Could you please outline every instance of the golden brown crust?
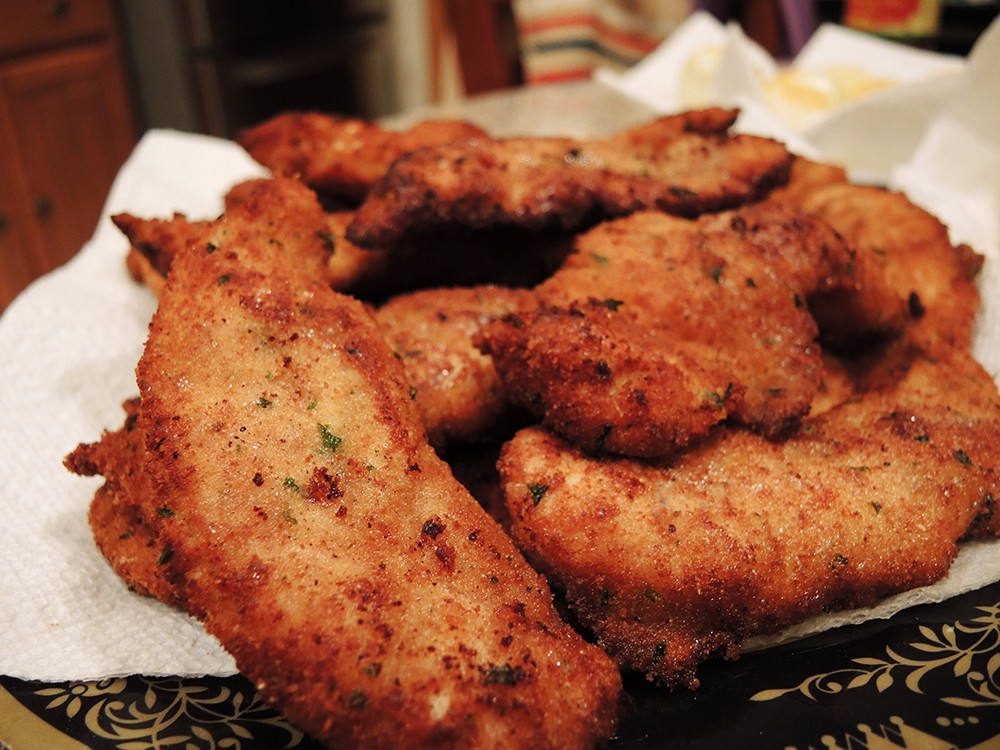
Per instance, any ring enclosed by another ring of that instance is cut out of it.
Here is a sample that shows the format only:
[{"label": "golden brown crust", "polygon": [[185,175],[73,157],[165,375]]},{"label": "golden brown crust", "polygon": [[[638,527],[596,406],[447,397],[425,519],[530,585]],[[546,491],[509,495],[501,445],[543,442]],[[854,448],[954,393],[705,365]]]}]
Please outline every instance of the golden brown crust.
[{"label": "golden brown crust", "polygon": [[420,147],[485,136],[486,132],[471,123],[447,120],[423,121],[404,133],[380,127],[372,122],[356,118],[340,117],[314,112],[280,114],[262,123],[239,132],[235,139],[254,159],[277,175],[300,179],[314,189],[350,200],[361,200],[392,163],[403,154]]},{"label": "golden brown crust", "polygon": [[[672,685],[697,685],[697,665],[713,655],[735,656],[749,635],[772,632],[820,610],[863,605],[945,575],[960,539],[1000,534],[996,386],[967,353],[978,296],[974,278],[982,257],[949,243],[945,226],[900,194],[850,184],[843,169],[795,157],[774,141],[730,134],[736,110],[706,109],[657,120],[602,140],[494,139],[465,122],[430,122],[398,134],[363,121],[304,114],[284,115],[239,135],[242,145],[277,176],[235,185],[215,221],[114,219],[132,243],[128,268],[163,297],[139,371],[142,404],[128,404],[126,426],[66,458],[72,471],[106,477],[91,506],[90,521],[101,550],[126,582],[204,619],[267,698],[321,741],[370,747],[422,746],[591,747],[613,731],[620,680],[612,663],[559,620],[545,579],[530,568],[497,523],[510,528],[527,556],[564,591],[577,616],[618,663]],[[464,442],[494,437],[509,400],[542,416],[546,427],[525,429],[504,447],[497,477],[494,445]],[[376,309],[330,291],[330,286],[377,302],[403,289],[490,281],[533,288],[433,289],[401,296]],[[330,212],[327,196],[364,202],[358,212]],[[567,258],[563,240],[589,226]]]},{"label": "golden brown crust", "polygon": [[440,449],[452,441],[466,442],[493,438],[497,430],[510,421],[510,404],[491,360],[474,346],[473,339],[483,327],[508,312],[519,310],[534,299],[528,290],[485,285],[468,288],[430,289],[394,297],[376,311],[375,317],[391,348],[402,362],[431,444]]},{"label": "golden brown crust", "polygon": [[[298,203],[302,209],[294,216],[284,216],[287,231],[296,230],[299,238],[288,248],[295,253],[297,244],[311,245],[320,240],[328,253],[323,276],[333,289],[376,302],[395,294],[431,286],[496,283],[514,286],[530,286],[551,274],[568,252],[571,237],[563,232],[536,233],[520,232],[481,234],[460,234],[403,244],[390,250],[361,248],[346,238],[346,231],[354,217],[353,211],[326,211],[315,194],[290,178],[256,179],[237,184],[227,193],[225,211],[219,219],[192,222],[179,213],[168,220],[146,219],[127,214],[114,215],[113,221],[131,242],[126,264],[133,278],[159,295],[173,258],[190,245],[203,241],[220,219],[246,201],[252,201],[265,182],[271,192],[286,194],[286,200]],[[295,227],[286,223],[295,220]]]},{"label": "golden brown crust", "polygon": [[[148,492],[141,505],[159,510],[147,519],[152,533],[172,554],[161,568],[187,611],[199,617],[235,658],[239,669],[295,723],[324,743],[364,747],[397,747],[403,736],[411,747],[591,747],[611,735],[621,681],[610,661],[558,619],[545,580],[529,567],[506,535],[457,482],[426,441],[402,370],[363,303],[330,291],[317,272],[326,260],[326,249],[295,235],[297,204],[275,194],[265,183],[214,227],[204,243],[175,258],[137,370],[141,399],[136,425],[145,438],[141,467]],[[288,245],[296,243],[295,263],[288,264]]]},{"label": "golden brown crust", "polygon": [[970,346],[973,322],[980,303],[980,296],[975,280],[982,263],[982,257],[965,245],[953,246],[944,223],[928,212],[912,203],[905,194],[880,188],[846,183],[837,183],[808,192],[801,202],[801,208],[821,218],[834,227],[865,261],[877,268],[896,297],[904,301],[909,319],[905,339],[922,347],[932,349],[939,343],[947,349],[953,345],[966,349]]},{"label": "golden brown crust", "polygon": [[[218,231],[223,226],[226,233],[240,221],[250,226],[257,222],[264,231],[277,220],[282,221],[281,239],[292,253],[301,252],[304,257],[324,257],[330,268],[329,277],[344,285],[369,272],[369,266],[379,262],[381,255],[341,243],[336,246],[340,254],[333,253],[338,227],[342,229],[347,223],[338,214],[326,214],[311,190],[294,180],[284,178],[270,179],[261,178],[245,181],[234,186],[226,196],[224,213],[217,219],[192,221],[179,212],[169,219],[147,219],[124,213],[113,216],[112,221],[130,241],[130,251],[126,262],[135,279],[146,284],[159,296],[174,260],[192,248],[202,252],[220,238]],[[321,279],[327,271],[322,263],[316,269]],[[321,256],[313,251],[319,246],[327,252]]]},{"label": "golden brown crust", "polygon": [[578,238],[576,250],[557,273],[534,289],[542,309],[509,316],[484,329],[479,345],[491,356],[513,400],[544,415],[546,425],[588,449],[645,457],[665,455],[706,434],[710,426],[729,417],[773,437],[783,433],[808,411],[820,379],[821,367],[816,325],[805,304],[816,289],[852,288],[851,255],[835,236],[811,219],[770,204],[696,222],[649,211],[605,223]]},{"label": "golden brown crust", "polygon": [[716,233],[730,231],[753,243],[762,253],[780,264],[783,276],[799,288],[817,325],[821,342],[841,350],[854,348],[898,334],[909,320],[906,302],[888,282],[881,268],[864,253],[859,253],[827,222],[772,196],[763,202],[720,214],[704,216],[699,223],[705,230]]},{"label": "golden brown crust", "polygon": [[746,636],[776,631],[821,610],[868,605],[889,594],[936,581],[946,573],[960,540],[991,513],[998,488],[1000,405],[995,384],[970,357],[957,352],[949,365],[918,358],[895,388],[851,400],[805,421],[802,428],[785,441],[772,442],[740,429],[720,428],[709,440],[664,463],[591,457],[538,427],[523,431],[506,445],[500,467],[515,537],[535,564],[564,590],[582,622],[595,630],[601,643],[623,666],[638,669],[670,685],[697,685],[696,665],[717,651],[732,656]]},{"label": "golden brown crust", "polygon": [[164,565],[169,561],[170,551],[158,537],[153,520],[157,514],[157,508],[152,502],[154,495],[143,467],[145,459],[145,438],[137,420],[139,405],[138,398],[124,403],[126,418],[122,427],[114,432],[106,432],[97,443],[79,445],[64,461],[66,467],[75,473],[87,476],[103,475],[106,481],[97,491],[90,507],[88,518],[97,545],[119,576],[138,593],[153,596],[173,606],[182,606],[181,595],[166,576]]},{"label": "golden brown crust", "polygon": [[769,200],[799,206],[806,197],[820,188],[835,184],[848,183],[848,177],[845,169],[837,165],[811,160],[799,155],[795,155],[792,161],[788,181],[783,185],[776,187],[769,195]]},{"label": "golden brown crust", "polygon": [[729,373],[691,355],[689,347],[673,346],[639,323],[604,302],[595,300],[563,307],[546,306],[527,312],[512,314],[485,328],[478,342],[482,350],[489,354],[511,399],[524,408],[540,412],[545,424],[588,450],[633,455],[661,455],[679,449],[723,419],[744,394],[742,388],[733,386]]},{"label": "golden brown crust", "polygon": [[208,222],[191,222],[183,214],[177,213],[170,219],[144,219],[124,212],[111,217],[112,222],[129,239],[130,249],[126,262],[134,280],[147,285],[158,297],[173,259],[207,230]]},{"label": "golden brown crust", "polygon": [[621,215],[645,209],[656,209],[685,216],[737,206],[761,197],[787,179],[792,156],[781,143],[758,137],[699,128],[701,113],[687,113],[601,140],[542,138],[479,139],[416,150],[396,161],[361,204],[347,235],[362,247],[392,246],[408,234],[458,225],[476,228],[504,226],[578,228],[604,217]]},{"label": "golden brown crust", "polygon": [[126,258],[126,267],[133,280],[147,287],[158,297],[165,282],[165,275],[156,269],[146,255],[134,246],[129,249]]}]

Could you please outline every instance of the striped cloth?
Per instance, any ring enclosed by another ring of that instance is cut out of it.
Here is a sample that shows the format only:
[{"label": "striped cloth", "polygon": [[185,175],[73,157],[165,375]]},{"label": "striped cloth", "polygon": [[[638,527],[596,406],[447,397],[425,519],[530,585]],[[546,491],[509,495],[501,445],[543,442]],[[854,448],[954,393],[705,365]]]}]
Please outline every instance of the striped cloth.
[{"label": "striped cloth", "polygon": [[595,68],[604,67],[614,70],[624,70],[653,51],[693,10],[694,0],[513,0],[513,9],[520,41],[525,83],[547,83],[589,78]]}]

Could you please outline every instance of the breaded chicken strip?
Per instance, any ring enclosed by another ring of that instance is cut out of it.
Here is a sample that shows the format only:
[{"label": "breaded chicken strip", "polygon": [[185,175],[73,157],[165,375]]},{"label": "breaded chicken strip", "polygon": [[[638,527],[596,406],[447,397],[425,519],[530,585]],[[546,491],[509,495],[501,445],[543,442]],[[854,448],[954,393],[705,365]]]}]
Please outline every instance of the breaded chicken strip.
[{"label": "breaded chicken strip", "polygon": [[452,441],[466,442],[492,438],[492,432],[510,420],[509,402],[491,360],[474,346],[473,340],[483,326],[510,312],[520,309],[532,301],[531,291],[490,285],[465,288],[428,289],[395,297],[376,310],[375,319],[394,353],[400,358],[432,445],[440,449]]},{"label": "breaded chicken strip", "polygon": [[939,344],[948,350],[952,345],[965,349],[970,346],[972,327],[981,300],[975,279],[981,269],[983,258],[966,245],[953,246],[946,226],[930,213],[912,203],[905,194],[875,187],[845,183],[836,183],[805,192],[799,203],[804,210],[818,216],[835,228],[865,261],[878,269],[897,298],[906,301],[909,320],[905,340],[931,350]]},{"label": "breaded chicken strip", "polygon": [[420,122],[407,131],[398,132],[384,128],[370,121],[313,112],[282,113],[264,122],[236,133],[235,139],[255,160],[276,174],[300,179],[317,191],[351,201],[360,201],[394,161],[405,153],[422,147],[487,136],[484,130],[470,123],[454,120],[431,120]]},{"label": "breaded chicken strip", "polygon": [[696,665],[714,655],[736,656],[741,642],[750,635],[776,632],[823,610],[869,605],[890,594],[937,581],[946,574],[963,536],[998,531],[982,523],[993,511],[998,491],[1000,405],[995,384],[969,356],[957,351],[949,363],[918,358],[893,388],[850,400],[806,421],[788,440],[773,442],[742,429],[720,428],[704,442],[665,462],[594,458],[541,428],[526,428],[505,446],[500,466],[514,537],[537,567],[565,591],[573,610],[619,663],[671,686],[697,686]]},{"label": "breaded chicken strip", "polygon": [[[461,233],[403,244],[390,250],[362,248],[346,239],[346,230],[355,215],[349,211],[325,212],[314,192],[289,177],[266,180],[253,180],[235,185],[227,195],[225,215],[266,182],[274,194],[302,206],[296,219],[299,238],[289,249],[321,243],[328,252],[323,276],[333,289],[375,302],[384,301],[388,296],[429,286],[495,284],[529,287],[550,275],[568,253],[572,237],[566,232],[527,232]],[[219,219],[192,221],[180,213],[169,219],[148,219],[120,213],[111,219],[131,242],[126,263],[133,277],[159,294],[173,257],[212,231]]]},{"label": "breaded chicken strip", "polygon": [[[428,443],[401,367],[363,303],[331,291],[316,271],[326,260],[324,247],[287,257],[297,237],[291,208],[281,203],[268,211],[263,194],[228,215],[203,242],[174,259],[137,373],[141,402],[131,431],[142,435],[141,483],[150,493],[137,501],[159,545],[158,566],[187,611],[197,616],[233,655],[239,668],[293,722],[330,747],[590,747],[608,738],[614,723],[621,680],[611,661],[559,620],[546,581],[529,567],[507,536],[456,480]],[[127,486],[116,472],[128,461],[93,466],[115,487]],[[260,222],[257,211],[277,220]]]},{"label": "breaded chicken strip", "polygon": [[[385,303],[376,315],[392,347],[401,358],[418,401],[432,444],[440,448],[449,440],[467,441],[483,437],[490,429],[502,425],[511,411],[490,360],[472,344],[472,337],[484,325],[503,314],[528,305],[529,291],[492,285],[427,290],[398,296]],[[251,201],[253,189],[269,196],[267,210],[246,219],[265,227],[278,220],[290,238],[283,241],[290,263],[295,265],[298,252],[315,258],[321,245],[331,252],[325,270],[333,288],[343,286],[382,291],[393,288],[376,280],[381,274],[403,275],[395,284],[410,284],[422,277],[419,273],[407,274],[405,265],[389,269],[382,253],[358,249],[343,239],[344,222],[341,214],[323,214],[309,190],[291,179],[259,180],[237,187]],[[208,242],[211,234],[245,212],[234,201],[219,220],[191,222],[179,215],[170,220],[146,220],[120,214],[114,219],[133,243],[133,252],[156,262],[163,272],[152,272],[143,279],[155,292],[162,288],[171,259],[193,243]],[[330,231],[315,236],[317,223],[325,220]],[[428,270],[423,276],[449,274],[439,267]],[[346,259],[371,257],[366,267]],[[296,206],[296,211],[275,212],[277,206]],[[427,256],[449,251],[427,248]]]},{"label": "breaded chicken strip", "polygon": [[584,448],[640,457],[668,455],[728,416],[769,436],[780,435],[808,411],[820,381],[821,365],[816,325],[806,306],[811,294],[839,292],[845,300],[853,295],[855,267],[852,254],[829,228],[810,217],[766,204],[694,222],[651,211],[604,223],[579,238],[575,251],[555,275],[534,289],[542,308],[506,317],[484,329],[478,343],[490,356],[514,401],[541,414],[551,428]]},{"label": "breaded chicken strip", "polygon": [[272,193],[274,199],[296,204],[299,208],[294,217],[294,241],[289,249],[294,251],[301,245],[306,245],[308,254],[317,244],[326,249],[326,261],[320,278],[325,278],[333,289],[340,291],[380,288],[387,277],[399,269],[390,269],[387,252],[360,248],[345,239],[345,231],[353,216],[350,212],[325,212],[314,193],[296,180],[281,177],[273,179],[256,179],[235,185],[228,195],[224,212],[219,218],[208,220],[190,220],[182,214],[176,214],[170,219],[147,219],[124,213],[113,216],[112,220],[128,239],[130,243],[127,265],[135,279],[159,294],[173,259],[189,245],[202,241],[211,234],[227,214],[263,190]]},{"label": "breaded chicken strip", "polygon": [[667,117],[653,123],[603,139],[579,140],[560,138],[482,139],[419,149],[397,160],[364,200],[348,230],[348,238],[365,247],[391,246],[410,234],[454,226],[481,228],[503,226],[580,228],[607,216],[617,216],[649,208],[685,216],[733,207],[759,198],[786,180],[792,157],[781,143],[759,137],[727,133],[737,114],[734,110],[712,109]]},{"label": "breaded chicken strip", "polygon": [[[131,242],[126,264],[135,280],[146,285],[158,296],[161,290],[173,258],[191,244],[196,243],[212,228],[212,220],[189,220],[183,213],[175,213],[171,219],[146,219],[126,213],[120,213],[110,217],[112,222]],[[262,181],[254,179],[235,184],[224,197],[224,211],[230,211],[245,201],[254,200]],[[301,201],[308,194],[293,186],[288,193]],[[277,181],[272,184],[275,191],[280,191],[289,184],[285,181]]]},{"label": "breaded chicken strip", "polygon": [[97,546],[119,576],[138,593],[153,596],[172,606],[182,607],[183,603],[178,588],[166,577],[164,565],[169,559],[155,529],[155,519],[158,509],[150,503],[155,493],[145,469],[146,453],[144,433],[137,428],[139,398],[124,403],[126,417],[124,425],[116,431],[106,433],[98,443],[80,445],[63,462],[72,472],[86,476],[104,474],[106,481],[97,491],[90,507],[88,518]]},{"label": "breaded chicken strip", "polygon": [[821,342],[842,350],[854,349],[898,334],[909,320],[906,302],[890,284],[883,271],[866,253],[858,253],[825,221],[770,197],[765,202],[699,218],[699,225],[709,233],[733,232],[751,242],[768,256],[780,259],[790,279],[803,293],[810,312],[818,325]]},{"label": "breaded chicken strip", "polygon": [[112,222],[129,239],[130,247],[126,260],[126,265],[134,280],[149,287],[156,296],[160,294],[172,261],[190,243],[199,239],[208,229],[208,222],[189,221],[185,215],[176,212],[171,219],[144,219],[124,212],[111,217]]},{"label": "breaded chicken strip", "polygon": [[836,165],[812,160],[797,154],[792,159],[789,177],[786,183],[775,188],[769,195],[768,199],[780,203],[787,203],[794,206],[800,206],[805,197],[819,189],[831,185],[849,182],[846,169]]},{"label": "breaded chicken strip", "polygon": [[652,328],[624,312],[616,299],[570,303],[569,307],[547,306],[506,316],[486,327],[475,340],[482,351],[489,355],[512,402],[539,415],[550,428],[590,451],[645,456],[666,455],[705,433],[743,403],[744,387],[733,380],[731,368],[723,365],[698,342],[689,342],[674,336],[668,328]]}]

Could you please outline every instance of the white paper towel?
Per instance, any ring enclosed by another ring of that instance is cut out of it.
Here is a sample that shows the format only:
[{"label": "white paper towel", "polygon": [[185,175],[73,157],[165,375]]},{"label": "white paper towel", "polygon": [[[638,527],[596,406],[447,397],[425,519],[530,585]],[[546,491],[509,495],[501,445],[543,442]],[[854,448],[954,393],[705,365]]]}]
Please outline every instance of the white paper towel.
[{"label": "white paper towel", "polygon": [[43,680],[82,679],[140,673],[153,676],[223,674],[236,671],[232,658],[191,619],[153,600],[130,593],[98,552],[85,519],[89,503],[101,480],[76,477],[62,467],[62,458],[80,442],[97,440],[104,429],[115,429],[123,423],[122,401],[137,394],[134,373],[155,304],[152,294],[132,281],[123,265],[128,243],[107,217],[124,210],[143,217],[169,217],[176,210],[197,218],[212,218],[222,210],[222,198],[232,183],[264,172],[233,144],[205,137],[161,131],[144,136],[114,183],[94,237],[71,262],[32,285],[12,303],[0,321],[0,349],[3,371],[0,405],[4,428],[0,434],[0,629],[0,674]]},{"label": "white paper towel", "polygon": [[[86,520],[87,507],[101,479],[75,477],[62,467],[62,458],[80,442],[98,440],[103,429],[116,429],[124,418],[120,403],[137,393],[133,376],[156,300],[130,279],[123,265],[128,243],[107,218],[118,211],[166,219],[178,210],[193,219],[212,218],[222,210],[223,196],[234,183],[265,173],[231,142],[168,131],[152,131],[143,138],[115,181],[94,237],[69,264],[35,283],[11,305],[0,321],[3,386],[0,391],[4,428],[0,436],[0,612],[0,674],[45,680],[91,679],[128,674],[171,675],[231,674],[235,663],[195,621],[155,601],[135,595],[117,578],[95,547]],[[1000,312],[994,300],[1000,295],[1000,267],[996,244],[1000,169],[992,168],[1000,147],[976,119],[977,110],[954,106],[928,129],[910,161],[893,165],[893,177],[948,221],[955,235],[991,256],[983,273],[984,307],[977,330],[975,352],[993,374],[1000,371]],[[806,624],[804,632],[856,617],[886,616],[910,603],[940,600],[1000,579],[1000,541],[970,545],[961,555],[952,575],[940,585],[894,598],[879,610]]]}]

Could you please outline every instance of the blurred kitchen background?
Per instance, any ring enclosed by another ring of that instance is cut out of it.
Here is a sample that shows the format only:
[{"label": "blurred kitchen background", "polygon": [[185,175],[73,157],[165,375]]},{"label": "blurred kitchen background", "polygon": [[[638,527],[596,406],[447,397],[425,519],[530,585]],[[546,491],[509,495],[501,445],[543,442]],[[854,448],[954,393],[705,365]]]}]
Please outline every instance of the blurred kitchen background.
[{"label": "blurred kitchen background", "polygon": [[[418,106],[509,87],[570,78],[579,73],[575,68],[545,76],[532,74],[524,32],[510,0],[7,0],[0,0],[0,311],[33,279],[67,261],[91,236],[113,177],[145,129],[170,128],[225,137],[284,110],[315,109],[375,119]],[[722,18],[737,18],[749,34],[777,57],[792,55],[798,42],[784,11],[809,7],[809,23],[843,20],[844,2],[837,0],[617,0],[638,10],[683,5],[706,7]],[[933,38],[920,40],[923,46],[962,56],[1000,10],[1000,0],[942,0],[940,24]],[[626,42],[615,62],[627,66],[629,55],[650,51],[669,25],[644,38],[639,32],[617,36]]]}]

